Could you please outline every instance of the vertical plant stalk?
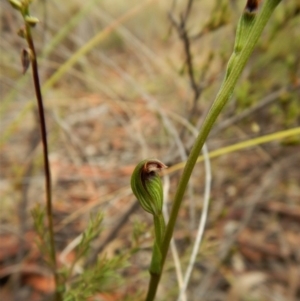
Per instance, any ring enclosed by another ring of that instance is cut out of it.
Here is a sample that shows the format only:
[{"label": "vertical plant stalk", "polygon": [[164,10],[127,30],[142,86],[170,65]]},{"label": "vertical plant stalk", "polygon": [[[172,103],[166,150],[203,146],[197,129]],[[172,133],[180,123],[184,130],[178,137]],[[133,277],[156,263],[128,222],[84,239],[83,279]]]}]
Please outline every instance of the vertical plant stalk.
[{"label": "vertical plant stalk", "polygon": [[47,134],[46,125],[43,102],[40,84],[39,78],[38,67],[35,48],[31,32],[31,26],[25,20],[25,37],[29,47],[30,51],[30,60],[32,68],[33,78],[38,107],[38,111],[40,120],[40,129],[43,148],[44,169],[45,173],[45,182],[46,200],[46,204],[48,224],[49,237],[50,257],[55,280],[55,285],[56,289],[55,294],[55,300],[60,301],[62,300],[61,294],[58,291],[59,283],[59,279],[57,271],[56,258],[55,244],[54,239],[53,220],[52,201],[52,194],[51,175],[49,163],[49,156],[47,138]]},{"label": "vertical plant stalk", "polygon": [[32,1],[33,0],[8,0],[14,9],[20,12],[24,20],[24,27],[19,30],[18,33],[22,38],[26,39],[29,49],[22,49],[21,58],[23,69],[23,73],[25,73],[31,63],[36,97],[37,99],[40,130],[42,140],[44,165],[45,179],[46,205],[46,209],[48,222],[49,240],[49,259],[51,267],[53,271],[55,283],[55,291],[54,295],[55,301],[61,301],[62,297],[59,284],[59,277],[56,262],[56,255],[54,237],[52,209],[52,197],[51,176],[49,162],[49,156],[47,140],[47,134],[45,117],[41,90],[39,78],[37,58],[34,44],[31,32],[31,27],[34,27],[39,21],[38,19],[30,15],[29,11],[29,7]]},{"label": "vertical plant stalk", "polygon": [[[256,17],[256,19],[253,25],[251,25],[250,32],[246,34],[248,37],[238,54],[234,59],[234,64],[230,64],[230,72],[227,72],[225,79],[208,114],[205,119],[198,136],[196,139],[180,179],[178,187],[176,191],[169,221],[166,230],[163,242],[161,247],[162,259],[162,265],[164,264],[167,254],[177,218],[186,188],[200,152],[207,138],[212,127],[220,113],[230,97],[238,79],[244,68],[265,26],[274,10],[281,0],[265,0],[260,12]],[[146,301],[150,301],[154,300],[161,275],[161,273],[158,275],[151,275]],[[247,5],[251,4],[258,1],[251,1],[247,0]],[[246,12],[242,16],[239,22],[244,22],[243,18]],[[238,35],[237,39],[244,38]],[[245,11],[249,12],[246,5]]]}]

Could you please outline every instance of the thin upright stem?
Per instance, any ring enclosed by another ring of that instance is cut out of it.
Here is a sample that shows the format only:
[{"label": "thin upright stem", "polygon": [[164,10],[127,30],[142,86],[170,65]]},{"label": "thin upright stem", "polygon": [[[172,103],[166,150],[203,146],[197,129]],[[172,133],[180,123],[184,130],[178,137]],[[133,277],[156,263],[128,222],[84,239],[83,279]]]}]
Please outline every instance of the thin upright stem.
[{"label": "thin upright stem", "polygon": [[56,290],[59,286],[59,282],[56,263],[56,255],[54,237],[53,223],[52,200],[52,194],[51,175],[49,163],[49,156],[47,138],[47,134],[46,125],[42,95],[40,85],[38,69],[38,65],[37,61],[35,48],[34,43],[32,38],[30,25],[26,23],[26,39],[31,52],[30,57],[33,75],[33,78],[38,107],[38,111],[40,120],[40,129],[43,148],[44,169],[45,175],[46,202],[48,224],[50,248],[50,252],[51,262],[55,280],[56,287],[55,298],[56,301],[61,301],[62,299],[61,294]]}]

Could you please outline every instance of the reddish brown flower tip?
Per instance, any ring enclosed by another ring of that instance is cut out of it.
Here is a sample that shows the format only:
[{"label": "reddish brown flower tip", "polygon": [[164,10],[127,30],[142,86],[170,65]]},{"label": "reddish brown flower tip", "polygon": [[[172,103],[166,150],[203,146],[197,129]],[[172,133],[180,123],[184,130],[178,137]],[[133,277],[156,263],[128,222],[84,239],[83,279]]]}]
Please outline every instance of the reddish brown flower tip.
[{"label": "reddish brown flower tip", "polygon": [[147,173],[158,172],[164,169],[168,167],[160,161],[155,159],[154,159],[146,162],[144,166],[144,171]]},{"label": "reddish brown flower tip", "polygon": [[251,14],[256,12],[258,9],[259,5],[261,1],[262,0],[247,0],[246,7],[245,6],[245,11]]}]

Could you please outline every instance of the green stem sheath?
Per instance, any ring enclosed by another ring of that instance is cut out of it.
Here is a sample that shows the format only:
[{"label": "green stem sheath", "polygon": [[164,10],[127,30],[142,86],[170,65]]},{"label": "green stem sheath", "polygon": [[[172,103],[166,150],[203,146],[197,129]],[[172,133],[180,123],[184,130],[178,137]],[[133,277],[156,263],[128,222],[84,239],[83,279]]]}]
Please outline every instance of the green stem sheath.
[{"label": "green stem sheath", "polygon": [[219,92],[204,122],[187,161],[176,192],[172,209],[169,222],[167,226],[162,250],[163,256],[163,260],[165,260],[169,245],[173,232],[179,209],[188,183],[192,172],[200,152],[207,137],[218,116],[227,102],[236,83],[244,67],[254,48],[256,43],[272,13],[281,0],[269,0],[265,2],[260,15],[252,29],[247,42],[240,55],[238,60],[228,78]]},{"label": "green stem sheath", "polygon": [[[272,13],[281,0],[265,0],[263,6],[252,27],[244,46],[236,59],[228,76],[223,83],[209,112],[205,119],[198,136],[196,139],[182,174],[174,199],[169,222],[167,226],[163,242],[161,247],[162,257],[162,265],[164,264],[167,254],[177,218],[186,188],[200,152],[207,138],[212,127],[220,113],[230,97],[238,79],[244,68],[262,32]],[[158,284],[160,280],[161,274],[159,275],[151,275],[146,301],[152,301],[155,297]]]}]

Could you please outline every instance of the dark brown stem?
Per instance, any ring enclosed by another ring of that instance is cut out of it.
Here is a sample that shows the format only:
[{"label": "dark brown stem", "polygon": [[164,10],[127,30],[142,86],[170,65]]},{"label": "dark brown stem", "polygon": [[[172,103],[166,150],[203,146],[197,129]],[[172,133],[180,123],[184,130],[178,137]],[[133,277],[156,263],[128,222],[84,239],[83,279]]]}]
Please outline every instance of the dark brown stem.
[{"label": "dark brown stem", "polygon": [[45,177],[46,198],[46,202],[48,225],[50,245],[50,252],[51,262],[55,280],[56,287],[55,298],[56,301],[61,301],[62,299],[61,294],[56,290],[59,286],[59,281],[56,264],[56,255],[54,237],[53,223],[52,200],[51,177],[49,162],[46,124],[44,111],[43,102],[39,79],[38,66],[35,49],[31,33],[30,25],[26,23],[26,39],[31,52],[30,56],[31,66],[32,66],[33,78],[38,107],[38,111],[40,120],[40,129],[43,148],[44,167]]},{"label": "dark brown stem", "polygon": [[193,4],[194,0],[188,0],[187,6],[186,9],[183,20],[183,21],[185,24],[187,20]]}]

